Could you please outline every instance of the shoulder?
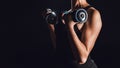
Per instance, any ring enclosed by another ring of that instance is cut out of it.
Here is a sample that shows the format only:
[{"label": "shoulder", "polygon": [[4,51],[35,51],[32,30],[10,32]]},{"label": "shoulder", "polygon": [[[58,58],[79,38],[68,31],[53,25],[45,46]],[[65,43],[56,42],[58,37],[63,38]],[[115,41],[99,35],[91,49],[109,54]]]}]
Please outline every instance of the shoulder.
[{"label": "shoulder", "polygon": [[98,10],[93,7],[92,7],[88,9],[89,21],[89,22],[94,23],[98,24],[96,23],[102,23],[101,19],[101,15],[99,11],[100,10]]},{"label": "shoulder", "polygon": [[101,28],[102,24],[101,15],[99,11],[93,7],[90,7],[88,10],[88,17],[89,15],[88,19],[88,23],[87,21],[86,26],[89,28],[93,28],[91,29],[95,28],[96,29]]},{"label": "shoulder", "polygon": [[95,17],[93,16],[100,17],[100,13],[99,10],[95,9],[97,8],[91,7],[88,9],[88,12],[89,16]]}]

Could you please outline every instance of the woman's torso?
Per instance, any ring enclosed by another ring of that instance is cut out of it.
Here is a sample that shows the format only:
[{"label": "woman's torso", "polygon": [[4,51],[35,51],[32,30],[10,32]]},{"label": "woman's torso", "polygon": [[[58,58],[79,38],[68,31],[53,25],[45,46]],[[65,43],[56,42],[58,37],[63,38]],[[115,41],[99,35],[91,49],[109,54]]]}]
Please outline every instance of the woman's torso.
[{"label": "woman's torso", "polygon": [[[77,63],[79,59],[78,55],[79,56],[78,54],[76,58],[74,54],[76,51],[74,52],[71,50],[74,49],[75,50],[76,49],[73,45],[72,48],[69,42],[67,31],[67,29],[65,25],[65,23],[64,25],[60,19],[59,22],[55,27],[56,28],[55,33],[56,31],[56,38],[57,44],[56,48],[57,46],[56,53],[56,58],[57,64],[55,65],[59,66],[59,65],[63,67],[64,68],[64,67],[67,68],[65,67],[74,68],[76,65],[77,67],[75,68],[82,66],[82,68],[86,68],[83,66],[87,66],[90,67],[90,63],[92,62],[93,64],[93,62],[90,57],[89,55],[86,65],[84,64],[85,65],[81,65]],[[74,28],[75,31],[79,38],[81,37],[82,31],[80,31],[78,26],[76,25]],[[87,10],[92,6],[89,6],[85,9]],[[88,10],[88,15],[90,13]],[[82,28],[84,26],[83,24]]]}]

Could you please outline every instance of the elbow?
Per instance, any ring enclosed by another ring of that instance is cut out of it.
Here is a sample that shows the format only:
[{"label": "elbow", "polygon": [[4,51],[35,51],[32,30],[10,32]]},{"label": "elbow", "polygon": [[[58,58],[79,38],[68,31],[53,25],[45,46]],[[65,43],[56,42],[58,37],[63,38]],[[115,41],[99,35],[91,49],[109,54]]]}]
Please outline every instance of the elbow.
[{"label": "elbow", "polygon": [[85,64],[88,58],[88,55],[90,54],[87,53],[82,56],[80,56],[80,62],[78,63],[82,64]]},{"label": "elbow", "polygon": [[80,62],[78,63],[82,64],[85,64],[87,60],[87,58],[81,58]]}]

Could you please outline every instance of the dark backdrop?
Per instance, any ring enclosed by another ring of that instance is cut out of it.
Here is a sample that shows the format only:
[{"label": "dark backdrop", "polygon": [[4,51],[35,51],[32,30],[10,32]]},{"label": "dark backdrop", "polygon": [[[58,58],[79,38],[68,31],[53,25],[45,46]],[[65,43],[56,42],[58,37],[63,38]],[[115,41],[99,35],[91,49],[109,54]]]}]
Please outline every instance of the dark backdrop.
[{"label": "dark backdrop", "polygon": [[[2,49],[1,47],[2,65],[6,68],[14,68],[12,67],[19,68],[47,68],[53,65],[54,56],[53,55],[53,49],[51,43],[49,34],[47,26],[45,22],[40,15],[40,11],[45,8],[51,8],[59,12],[66,10],[68,10],[70,7],[70,1],[62,0],[27,0],[21,1],[23,0],[16,0],[18,1],[13,1],[5,3],[4,5],[6,10],[5,13],[7,13],[11,15],[6,15],[7,18],[3,21],[8,21],[6,22],[2,22],[0,29],[1,31],[1,42]],[[91,51],[91,56],[95,61],[99,68],[119,68],[119,56],[120,47],[119,38],[120,31],[119,20],[119,2],[114,0],[91,0],[87,1],[93,6],[100,11],[102,19],[103,26],[100,34],[98,38],[94,48],[92,52]]]}]

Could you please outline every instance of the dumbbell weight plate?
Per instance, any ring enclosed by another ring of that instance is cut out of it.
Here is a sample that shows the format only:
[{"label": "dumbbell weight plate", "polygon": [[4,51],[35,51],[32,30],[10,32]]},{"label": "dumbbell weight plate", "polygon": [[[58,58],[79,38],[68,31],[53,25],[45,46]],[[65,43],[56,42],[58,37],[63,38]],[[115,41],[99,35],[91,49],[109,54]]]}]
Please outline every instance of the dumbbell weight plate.
[{"label": "dumbbell weight plate", "polygon": [[50,9],[45,9],[47,10],[45,19],[47,23],[54,24],[58,23],[57,22],[57,16],[55,12]]},{"label": "dumbbell weight plate", "polygon": [[88,14],[86,10],[84,9],[79,9],[75,11],[73,11],[73,16],[72,14],[73,19],[75,22],[84,23],[86,22],[88,18]]}]

